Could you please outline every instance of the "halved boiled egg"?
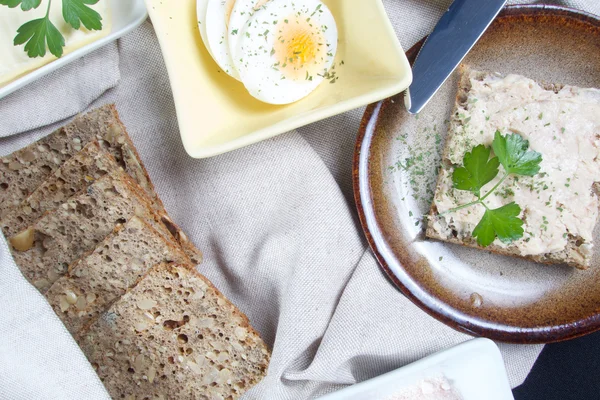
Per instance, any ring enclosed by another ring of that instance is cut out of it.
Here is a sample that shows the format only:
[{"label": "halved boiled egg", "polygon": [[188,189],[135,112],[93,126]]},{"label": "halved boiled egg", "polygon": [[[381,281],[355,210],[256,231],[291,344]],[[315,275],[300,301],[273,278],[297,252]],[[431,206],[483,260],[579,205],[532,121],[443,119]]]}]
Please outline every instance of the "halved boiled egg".
[{"label": "halved boiled egg", "polygon": [[236,48],[231,49],[235,66],[243,83],[252,96],[264,102],[272,104],[285,104],[294,102],[308,95],[327,77],[331,77],[330,69],[333,64],[337,49],[338,34],[335,20],[329,9],[320,0],[272,0],[267,2],[254,12],[240,31]]},{"label": "halved boiled egg", "polygon": [[[206,38],[204,40],[212,56],[221,69],[234,78],[239,80],[239,75],[233,63],[229,48],[228,37],[229,18],[236,0],[206,0],[206,14],[204,18],[204,24],[200,23],[200,31],[202,35],[202,25],[204,25]],[[200,8],[204,0],[198,0],[198,12],[200,12]]]}]

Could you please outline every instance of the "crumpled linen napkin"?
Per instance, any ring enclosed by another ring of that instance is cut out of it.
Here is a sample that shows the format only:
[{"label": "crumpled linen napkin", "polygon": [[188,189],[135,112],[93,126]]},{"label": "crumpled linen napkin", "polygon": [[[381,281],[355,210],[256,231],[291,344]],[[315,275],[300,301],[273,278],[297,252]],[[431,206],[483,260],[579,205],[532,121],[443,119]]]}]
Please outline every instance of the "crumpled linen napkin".
[{"label": "crumpled linen napkin", "polygon": [[[162,57],[151,24],[147,23],[119,41],[120,83],[100,96],[90,107],[114,101],[168,211],[205,253],[205,262],[198,268],[246,314],[274,352],[267,377],[244,397],[250,399],[309,399],[402,366],[435,352],[470,339],[428,316],[409,301],[388,282],[365,243],[351,198],[351,154],[362,111],[356,110],[246,148],[206,160],[189,159],[180,142],[173,101]],[[0,325],[0,399],[106,399],[90,368],[52,312],[22,279],[9,279],[17,273],[3,246],[0,261],[0,321],[11,321]],[[451,1],[387,0],[383,1],[406,50],[431,29]],[[523,382],[543,346],[500,345],[512,386]],[[6,154],[50,132],[60,124],[55,124],[0,140],[0,154]],[[10,365],[15,357],[34,367],[36,376]],[[600,14],[600,5],[591,0],[570,3]],[[20,292],[18,313],[1,294]],[[38,335],[32,335],[31,315],[39,316]],[[39,94],[31,86],[23,90],[25,99]],[[61,357],[51,350],[50,342],[65,349]],[[77,373],[67,369],[56,370],[56,365],[73,365]],[[36,392],[27,390],[33,375],[36,380]],[[54,98],[66,98],[68,94],[58,92]],[[5,343],[22,343],[19,348]],[[83,101],[80,109],[90,108]],[[44,105],[50,110],[55,102]],[[0,100],[0,113],[5,104]]]}]

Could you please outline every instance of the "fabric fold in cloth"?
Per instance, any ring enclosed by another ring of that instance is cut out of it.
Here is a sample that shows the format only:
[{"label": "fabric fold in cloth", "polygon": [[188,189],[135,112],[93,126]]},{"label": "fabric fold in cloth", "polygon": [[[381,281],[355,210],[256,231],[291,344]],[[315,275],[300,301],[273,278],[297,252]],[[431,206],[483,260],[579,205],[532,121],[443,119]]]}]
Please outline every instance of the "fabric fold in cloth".
[{"label": "fabric fold in cloth", "polygon": [[[212,159],[194,160],[186,154],[180,140],[172,95],[160,50],[151,24],[147,23],[119,41],[120,83],[100,96],[90,108],[114,101],[169,213],[205,254],[205,262],[198,268],[247,315],[273,351],[268,376],[244,397],[250,399],[309,399],[395,369],[437,351],[471,339],[430,317],[407,299],[389,283],[365,244],[351,197],[351,169],[352,149],[363,110],[357,110]],[[384,0],[385,6],[405,48],[409,47],[433,26],[451,1]],[[528,374],[542,347],[500,344],[512,387],[520,384]],[[52,392],[40,388],[35,398],[28,389],[29,377],[0,369],[0,397],[13,399],[54,398]],[[0,295],[0,321],[11,321],[11,335],[19,335],[32,351],[47,346],[43,332],[30,336],[31,325],[18,323],[29,318],[29,314],[15,315]],[[73,392],[66,391],[62,398],[104,399],[94,390],[96,382],[68,369],[37,377],[41,383],[46,380],[76,381],[80,383]],[[38,138],[59,124],[53,125],[0,140],[0,154],[6,154]],[[54,339],[71,352],[59,359],[85,371],[89,366],[72,341],[59,335]],[[30,301],[26,295],[19,300],[47,320],[54,318],[33,293]],[[16,349],[0,345],[0,364],[20,355]],[[0,277],[0,294],[12,284],[5,276],[19,273],[12,267]],[[590,0],[586,10],[600,13],[596,1]],[[24,98],[37,96],[31,87],[23,92]],[[36,360],[50,366],[57,360]],[[59,92],[56,97],[67,98],[67,93]],[[50,109],[56,100],[44,106]],[[5,105],[0,100],[0,114]]]},{"label": "fabric fold in cloth", "polygon": [[95,100],[107,90],[115,86],[120,78],[117,42],[113,42],[83,57],[79,60],[68,64],[16,91],[0,100],[0,137],[4,137],[27,131],[52,124],[70,117],[84,110]]},{"label": "fabric fold in cloth", "polygon": [[0,234],[0,322],[0,395],[0,399],[37,399],[60,400],[86,398],[91,399],[107,399],[108,395],[93,369],[79,349],[69,333],[40,293],[26,281],[14,264],[5,240]]}]

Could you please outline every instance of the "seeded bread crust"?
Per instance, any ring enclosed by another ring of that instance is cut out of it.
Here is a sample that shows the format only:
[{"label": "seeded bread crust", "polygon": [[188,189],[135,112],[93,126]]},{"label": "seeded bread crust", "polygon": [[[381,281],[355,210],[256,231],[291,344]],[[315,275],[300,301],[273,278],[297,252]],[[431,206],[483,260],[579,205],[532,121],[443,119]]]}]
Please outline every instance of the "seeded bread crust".
[{"label": "seeded bread crust", "polygon": [[181,237],[178,233],[178,228],[165,216],[160,216],[153,211],[151,202],[128,174],[121,170],[116,170],[96,181],[83,192],[69,199],[58,208],[42,217],[26,230],[9,238],[12,253],[16,263],[26,278],[43,293],[59,278],[67,273],[68,265],[96,247],[98,243],[111,233],[117,224],[123,224],[135,215],[143,217],[157,229],[177,230],[173,236],[181,245]]},{"label": "seeded bread crust", "polygon": [[80,346],[94,367],[112,397],[116,399],[166,399],[174,396],[178,399],[236,399],[263,378],[267,369],[270,356],[266,346],[250,325],[246,317],[205,278],[190,265],[162,264],[151,269],[143,279],[110,307],[108,311],[81,332]]},{"label": "seeded bread crust", "polygon": [[58,279],[45,294],[48,301],[67,328],[75,337],[82,327],[97,317],[130,288],[154,265],[165,262],[173,262],[190,264],[190,260],[167,232],[160,233],[140,217],[134,216],[124,225],[118,228],[94,249],[92,253],[70,265],[68,274]]},{"label": "seeded bread crust", "polygon": [[[567,247],[563,251],[536,255],[522,256],[516,248],[512,247],[505,248],[494,243],[484,248],[478,245],[476,239],[471,236],[472,232],[459,232],[453,224],[451,218],[444,216],[440,216],[436,207],[434,198],[427,219],[426,237],[466,246],[485,250],[496,254],[514,256],[545,264],[565,264],[580,269],[588,269],[590,260],[578,249],[583,241],[581,237],[569,235]],[[452,137],[462,131],[462,121],[459,115],[468,109],[468,96],[471,89],[471,79],[482,80],[491,75],[501,75],[493,73],[472,70],[467,65],[460,65],[459,70],[460,77],[455,106],[450,121],[446,143],[450,143]],[[449,170],[454,169],[449,156],[449,147],[445,146],[442,158],[442,168]],[[556,92],[560,91],[564,85],[548,83],[539,83],[543,89]],[[443,227],[441,232],[434,228],[435,223],[439,223]],[[595,183],[593,190],[598,194],[599,184]],[[441,182],[439,175],[436,187],[440,187]]]},{"label": "seeded bread crust", "polygon": [[131,175],[157,204],[162,204],[156,193],[145,168],[131,140],[119,118],[118,114],[114,105],[105,105],[86,114],[77,116],[72,122],[30,145],[8,155],[0,158],[0,217],[4,216],[10,209],[17,206],[67,160],[71,158],[90,142],[97,140],[117,161],[127,173]]}]

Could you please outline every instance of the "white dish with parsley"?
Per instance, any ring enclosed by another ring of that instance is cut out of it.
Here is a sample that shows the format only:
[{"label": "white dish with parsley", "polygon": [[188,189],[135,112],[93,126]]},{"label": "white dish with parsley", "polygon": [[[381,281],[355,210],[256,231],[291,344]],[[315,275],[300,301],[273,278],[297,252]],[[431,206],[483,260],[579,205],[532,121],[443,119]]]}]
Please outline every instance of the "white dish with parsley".
[{"label": "white dish with parsley", "polygon": [[124,35],[138,26],[148,17],[144,2],[140,0],[0,0],[0,99],[33,81],[90,52]]}]

